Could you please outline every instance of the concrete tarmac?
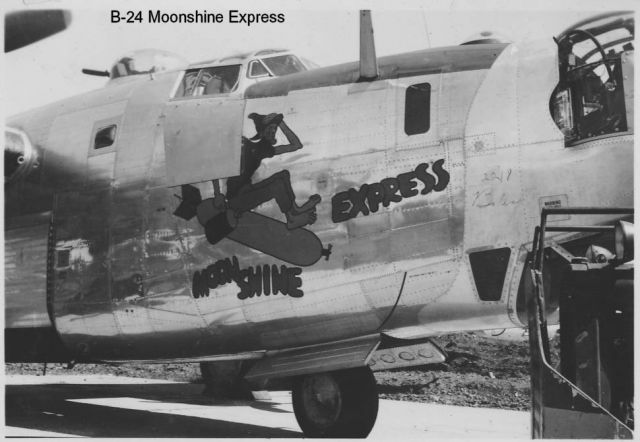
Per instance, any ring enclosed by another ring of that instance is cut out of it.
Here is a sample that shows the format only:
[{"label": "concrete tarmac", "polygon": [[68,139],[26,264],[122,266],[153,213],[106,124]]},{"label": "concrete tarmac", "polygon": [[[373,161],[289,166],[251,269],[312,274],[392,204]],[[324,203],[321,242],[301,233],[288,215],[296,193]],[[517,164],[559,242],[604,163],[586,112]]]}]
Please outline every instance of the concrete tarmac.
[{"label": "concrete tarmac", "polygon": [[[202,395],[203,385],[157,380],[102,375],[44,376],[26,376],[14,375],[5,377],[6,421],[4,432],[6,437],[116,437],[297,438],[303,437],[293,414],[289,392],[271,392],[269,400],[247,401],[218,401]],[[530,438],[530,413],[494,409],[451,406],[387,400],[381,400],[377,422],[368,439],[397,440],[421,438]]]}]

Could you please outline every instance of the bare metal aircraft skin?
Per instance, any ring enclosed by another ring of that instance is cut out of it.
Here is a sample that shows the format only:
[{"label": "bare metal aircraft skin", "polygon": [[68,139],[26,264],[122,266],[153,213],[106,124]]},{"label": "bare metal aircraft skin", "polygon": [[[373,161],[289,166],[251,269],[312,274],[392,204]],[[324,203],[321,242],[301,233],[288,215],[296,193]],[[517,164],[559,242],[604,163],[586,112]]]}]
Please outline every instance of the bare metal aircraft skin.
[{"label": "bare metal aircraft skin", "polygon": [[[519,289],[530,240],[542,206],[633,206],[633,50],[621,54],[624,86],[625,125],[568,144],[549,106],[559,81],[557,45],[551,40],[514,44],[476,44],[426,50],[379,59],[379,75],[373,81],[358,81],[358,63],[311,70],[260,82],[240,96],[225,92],[198,94],[187,69],[112,80],[107,87],[10,118],[7,133],[21,162],[8,173],[6,188],[5,296],[7,337],[19,337],[53,329],[64,345],[66,360],[205,360],[264,357],[265,352],[384,335],[401,339],[420,338],[450,331],[524,326],[526,316]],[[33,360],[56,359],[45,354],[29,356]],[[605,222],[603,215],[584,224]]]}]

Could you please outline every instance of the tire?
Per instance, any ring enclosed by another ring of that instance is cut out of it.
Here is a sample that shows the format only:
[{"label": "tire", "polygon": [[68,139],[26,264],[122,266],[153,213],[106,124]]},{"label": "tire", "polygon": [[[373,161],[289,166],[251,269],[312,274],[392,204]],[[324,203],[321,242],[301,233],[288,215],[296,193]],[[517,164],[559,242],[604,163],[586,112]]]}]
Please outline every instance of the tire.
[{"label": "tire", "polygon": [[292,397],[293,408],[297,421],[306,437],[321,438],[362,438],[367,437],[374,425],[377,417],[378,407],[378,398],[376,382],[372,372],[367,366],[352,369],[308,375],[296,379],[293,386]]}]

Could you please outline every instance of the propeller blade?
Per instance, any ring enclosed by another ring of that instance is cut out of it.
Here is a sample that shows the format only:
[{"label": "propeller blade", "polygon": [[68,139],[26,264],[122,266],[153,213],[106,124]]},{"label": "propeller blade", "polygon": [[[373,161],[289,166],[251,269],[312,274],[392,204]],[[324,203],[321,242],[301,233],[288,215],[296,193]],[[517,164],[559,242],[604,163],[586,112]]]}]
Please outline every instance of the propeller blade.
[{"label": "propeller blade", "polygon": [[5,52],[9,52],[31,44],[48,37],[67,28],[71,21],[71,15],[70,11],[57,9],[59,10],[29,10],[10,12],[5,15]]}]

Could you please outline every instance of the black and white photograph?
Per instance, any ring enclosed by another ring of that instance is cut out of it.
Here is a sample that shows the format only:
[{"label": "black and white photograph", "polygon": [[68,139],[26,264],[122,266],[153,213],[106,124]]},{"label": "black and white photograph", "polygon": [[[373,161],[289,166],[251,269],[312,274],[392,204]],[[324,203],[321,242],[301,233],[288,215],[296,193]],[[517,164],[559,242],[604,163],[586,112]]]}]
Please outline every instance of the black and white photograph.
[{"label": "black and white photograph", "polygon": [[366,438],[371,440],[446,439],[634,439],[634,62],[636,2],[630,0],[540,1],[305,1],[8,0],[3,3],[4,35],[2,110],[4,117],[4,436],[10,438]]}]

